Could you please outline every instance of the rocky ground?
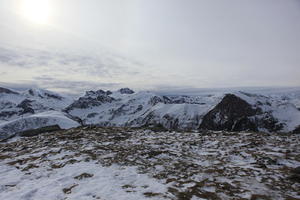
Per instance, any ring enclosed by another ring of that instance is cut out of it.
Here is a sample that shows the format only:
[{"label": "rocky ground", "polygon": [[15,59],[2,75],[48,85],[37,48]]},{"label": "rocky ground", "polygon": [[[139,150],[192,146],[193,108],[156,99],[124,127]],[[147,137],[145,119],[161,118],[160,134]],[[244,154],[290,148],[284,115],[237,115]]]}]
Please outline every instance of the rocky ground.
[{"label": "rocky ground", "polygon": [[173,199],[184,200],[209,199],[213,200],[224,199],[261,199],[265,200],[274,199],[287,199],[291,200],[300,199],[300,164],[300,134],[283,134],[211,132],[202,133],[188,132],[160,132],[142,129],[110,128],[97,128],[85,127],[43,134],[32,137],[14,139],[12,141],[0,144],[0,199],[22,199],[26,200],[33,199],[45,200],[64,199],[94,199],[109,200],[132,199],[136,200],[145,199]]}]

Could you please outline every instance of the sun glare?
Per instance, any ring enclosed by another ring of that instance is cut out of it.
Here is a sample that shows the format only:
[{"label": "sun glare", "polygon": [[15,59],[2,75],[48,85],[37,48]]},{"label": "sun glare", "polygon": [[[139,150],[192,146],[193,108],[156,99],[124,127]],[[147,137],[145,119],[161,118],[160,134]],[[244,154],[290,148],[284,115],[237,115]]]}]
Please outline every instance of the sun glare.
[{"label": "sun glare", "polygon": [[21,10],[22,14],[24,17],[32,22],[39,24],[46,24],[50,21],[49,20],[51,13],[51,7],[50,0],[22,0],[21,5]]}]

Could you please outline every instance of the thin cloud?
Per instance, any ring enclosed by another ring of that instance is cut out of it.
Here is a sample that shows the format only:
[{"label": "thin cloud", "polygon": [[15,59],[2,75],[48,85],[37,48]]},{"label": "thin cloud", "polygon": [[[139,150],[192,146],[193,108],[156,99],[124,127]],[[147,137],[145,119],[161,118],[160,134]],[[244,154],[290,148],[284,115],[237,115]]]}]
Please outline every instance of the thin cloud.
[{"label": "thin cloud", "polygon": [[131,67],[136,65],[136,62],[131,62],[121,57],[115,57],[112,55],[101,55],[98,57],[94,55],[89,56],[69,53],[70,54],[33,49],[12,49],[1,47],[0,50],[0,64],[6,64],[10,66],[22,68],[31,68],[31,69],[43,67],[43,71],[50,73],[54,71],[59,71],[67,73],[76,73],[85,74],[90,76],[94,76],[109,77],[118,76],[124,74],[131,74],[135,75],[141,73]]},{"label": "thin cloud", "polygon": [[60,92],[72,94],[81,94],[88,90],[92,90],[105,89],[107,90],[113,88],[118,88],[122,86],[118,83],[100,83],[88,81],[66,81],[48,77],[37,77],[30,81],[23,81],[16,83],[8,83],[0,82],[1,87],[9,88],[14,90],[23,91],[30,88],[41,88]]},{"label": "thin cloud", "polygon": [[[50,49],[45,50],[41,49],[23,48],[14,48],[2,45],[0,48],[0,71],[2,78],[2,82],[6,81],[10,83],[14,82],[16,84],[8,85],[14,88],[43,87],[43,88],[62,91],[72,93],[77,93],[92,89],[112,89],[126,85],[130,86],[137,85],[136,83],[151,77],[151,74],[144,70],[141,66],[143,66],[140,62],[132,61],[128,58],[109,53],[97,52],[89,55],[87,54],[71,51],[68,53],[62,51],[56,52]],[[24,84],[26,85],[25,87],[21,86]]]}]

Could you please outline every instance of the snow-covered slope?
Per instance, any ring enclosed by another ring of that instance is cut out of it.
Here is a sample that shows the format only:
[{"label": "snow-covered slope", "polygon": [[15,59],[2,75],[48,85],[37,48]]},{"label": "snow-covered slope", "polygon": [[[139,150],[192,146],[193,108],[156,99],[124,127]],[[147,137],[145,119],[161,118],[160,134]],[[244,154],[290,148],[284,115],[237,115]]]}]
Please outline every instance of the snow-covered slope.
[{"label": "snow-covered slope", "polygon": [[[282,124],[282,128],[280,131],[284,132],[288,132],[293,131],[296,127],[300,125],[300,112],[298,108],[297,109],[298,104],[297,103],[299,99],[295,96],[295,93],[289,94],[278,95],[272,94],[267,96],[265,95],[252,94],[243,92],[239,92],[237,95],[248,102],[254,107],[257,107],[261,109],[261,113],[257,116],[262,118],[266,116],[266,115],[274,118],[277,122],[277,124]],[[261,131],[266,131],[262,129]]]},{"label": "snow-covered slope", "polygon": [[13,134],[21,131],[34,129],[53,125],[59,125],[60,128],[64,129],[68,129],[70,128],[79,126],[80,124],[74,121],[69,118],[64,114],[58,111],[48,111],[36,114],[35,114],[25,117],[20,118],[6,122],[0,124],[0,139],[2,138],[6,138]]},{"label": "snow-covered slope", "polygon": [[68,105],[73,101],[71,98],[52,92],[46,90],[36,89],[29,89],[23,92],[19,92],[11,90],[4,88],[0,88],[0,121],[7,121],[19,118],[20,117],[29,116],[33,114],[42,112],[46,111],[55,110],[60,111]]},{"label": "snow-covered slope", "polygon": [[71,104],[73,101],[73,99],[71,97],[53,92],[51,91],[40,89],[29,89],[21,93],[28,99],[30,99],[35,100],[46,106],[55,110],[60,110]]},{"label": "snow-covered slope", "polygon": [[73,100],[69,97],[52,92],[47,90],[37,89],[29,89],[25,91],[20,92],[4,88],[0,88],[0,138],[5,138],[17,132],[18,132],[30,129],[40,128],[45,126],[54,125],[58,125],[62,128],[68,128],[80,125],[79,124],[66,116],[68,115],[64,113],[63,114],[62,109],[71,104]]}]

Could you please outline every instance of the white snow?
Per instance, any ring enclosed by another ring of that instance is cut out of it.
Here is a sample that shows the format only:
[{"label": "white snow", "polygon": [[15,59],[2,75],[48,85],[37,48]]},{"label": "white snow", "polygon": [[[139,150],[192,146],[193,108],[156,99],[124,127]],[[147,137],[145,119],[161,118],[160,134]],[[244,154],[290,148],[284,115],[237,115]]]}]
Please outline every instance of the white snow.
[{"label": "white snow", "polygon": [[0,133],[2,133],[2,135],[10,135],[14,133],[26,130],[39,128],[47,126],[55,125],[59,125],[61,129],[68,129],[73,127],[77,127],[81,124],[72,120],[62,113],[58,111],[47,111],[41,113],[35,114],[25,117],[21,117],[17,119],[6,122],[0,124]]},{"label": "white snow", "polygon": [[[51,108],[55,110],[60,110],[66,107],[72,103],[73,101],[73,99],[71,97],[47,90],[41,89],[29,89],[21,93],[21,95],[29,99],[35,100],[39,102],[47,107]],[[34,94],[32,96],[29,91],[29,90]],[[52,97],[54,96],[58,97],[58,98]]]},{"label": "white snow", "polygon": [[[119,200],[130,200],[145,199],[143,193],[149,192],[158,193],[158,192],[162,193],[166,192],[166,185],[164,185],[157,180],[149,177],[144,174],[138,174],[135,167],[123,167],[115,165],[108,167],[102,167],[101,165],[91,162],[81,162],[71,165],[67,165],[60,169],[48,170],[45,168],[32,169],[29,174],[24,173],[13,167],[2,164],[0,164],[0,186],[0,199],[11,200],[44,200],[58,200],[66,198],[80,200],[98,199]],[[80,180],[73,179],[75,177],[83,173],[88,173],[93,175],[92,177]],[[65,194],[62,189],[71,187],[74,186],[70,194]],[[123,187],[127,185],[129,187],[126,192]],[[10,185],[16,185],[13,187]]]},{"label": "white snow", "polygon": [[[283,123],[284,125],[283,129],[280,131],[284,132],[288,132],[292,131],[297,127],[300,125],[300,112],[297,108],[292,102],[293,101],[286,100],[282,100],[283,97],[289,99],[293,97],[294,100],[298,98],[292,93],[290,98],[285,97],[289,95],[285,93],[280,94],[276,93],[276,95],[269,95],[268,93],[264,94],[248,94],[252,96],[248,96],[244,94],[244,93],[239,92],[235,94],[245,100],[249,103],[254,107],[258,105],[263,111],[267,113],[271,113],[274,118],[278,120],[279,123]],[[261,103],[264,105],[259,105],[259,103]]]},{"label": "white snow", "polygon": [[52,92],[47,90],[37,89],[31,89],[15,94],[0,93],[0,113],[6,113],[13,112],[16,114],[9,115],[5,115],[0,116],[0,120],[6,120],[6,121],[15,119],[21,116],[21,115],[26,116],[33,114],[29,112],[24,114],[22,108],[19,108],[18,105],[25,100],[30,101],[31,106],[35,113],[37,113],[52,110],[60,111],[73,102],[73,99],[67,96]]}]

